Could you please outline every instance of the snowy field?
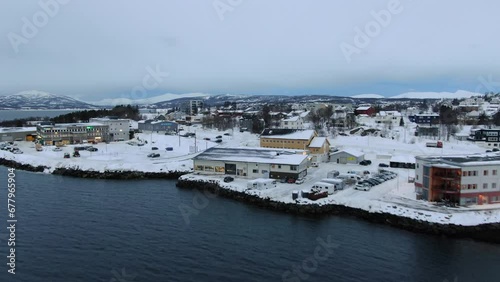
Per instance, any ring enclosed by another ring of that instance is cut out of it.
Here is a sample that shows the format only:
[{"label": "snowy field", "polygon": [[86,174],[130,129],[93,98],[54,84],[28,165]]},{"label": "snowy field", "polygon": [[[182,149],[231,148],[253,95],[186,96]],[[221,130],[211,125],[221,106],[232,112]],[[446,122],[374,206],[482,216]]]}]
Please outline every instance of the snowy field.
[{"label": "snowy field", "polygon": [[[96,144],[92,146],[99,150],[95,152],[80,151],[81,157],[65,159],[63,153],[73,153],[75,145],[69,145],[62,147],[62,151],[52,151],[56,146],[44,146],[42,151],[36,151],[33,142],[15,142],[24,154],[14,154],[8,151],[0,150],[0,157],[18,162],[35,166],[41,165],[51,167],[45,172],[50,173],[57,168],[69,168],[98,171],[135,171],[154,172],[177,171],[191,171],[193,167],[192,158],[205,149],[215,146],[228,147],[235,143],[244,146],[259,146],[258,137],[247,132],[242,133],[235,131],[227,131],[231,135],[227,136],[222,132],[215,130],[204,130],[200,127],[190,126],[192,127],[183,126],[185,130],[180,133],[196,132],[196,147],[194,137],[183,137],[153,133],[142,133],[136,134],[136,138],[126,141]],[[152,152],[161,154],[156,158],[150,158],[146,156]],[[222,136],[222,143],[214,143],[218,135]],[[144,144],[144,146],[126,144],[131,141]],[[166,147],[172,147],[172,151],[167,151]],[[156,146],[158,150],[151,149]],[[205,141],[204,138],[211,138]]]},{"label": "snowy field", "polygon": [[[73,145],[63,147],[63,151],[57,152],[51,151],[55,146],[45,146],[43,152],[37,152],[32,142],[16,142],[24,154],[15,154],[1,150],[0,157],[36,166],[41,165],[51,167],[45,172],[49,173],[59,167],[73,168],[102,171],[124,170],[153,172],[178,171],[192,171],[192,157],[204,150],[213,146],[228,147],[259,147],[259,137],[249,132],[206,130],[198,126],[183,126],[186,132],[196,132],[196,153],[195,150],[195,138],[182,137],[159,134],[139,134],[131,141],[147,143],[143,146],[133,146],[126,143],[130,141],[93,145],[99,150],[95,152],[82,151],[80,158],[63,159],[64,152],[73,153]],[[213,179],[219,181],[223,187],[274,199],[283,202],[292,202],[292,191],[310,188],[314,182],[326,177],[329,171],[336,170],[341,172],[370,170],[372,174],[377,172],[379,163],[389,163],[391,156],[404,156],[479,153],[484,153],[486,149],[469,142],[456,141],[444,142],[444,148],[429,148],[425,146],[427,139],[412,137],[409,130],[395,128],[392,132],[400,132],[394,139],[370,136],[338,136],[330,139],[331,145],[341,149],[354,149],[365,153],[365,159],[373,160],[371,166],[329,163],[320,163],[319,167],[311,167],[303,184],[278,183],[276,188],[267,190],[247,190],[247,179],[237,179],[229,184],[222,181],[224,176],[206,176],[189,174],[182,176],[197,179]],[[359,191],[349,187],[325,198],[315,201],[300,198],[299,204],[324,204],[333,203],[362,209],[372,212],[384,212],[425,221],[445,224],[472,225],[487,223],[500,222],[500,204],[452,208],[440,206],[416,199],[414,184],[408,182],[409,177],[414,177],[414,170],[385,168],[398,173],[398,177],[373,187],[368,191]],[[161,154],[159,158],[148,158],[147,154],[154,152]],[[213,142],[218,135],[222,135],[222,143]],[[172,147],[173,151],[166,151],[166,147]],[[406,131],[406,138],[400,134]],[[156,146],[160,150],[151,150]]]}]

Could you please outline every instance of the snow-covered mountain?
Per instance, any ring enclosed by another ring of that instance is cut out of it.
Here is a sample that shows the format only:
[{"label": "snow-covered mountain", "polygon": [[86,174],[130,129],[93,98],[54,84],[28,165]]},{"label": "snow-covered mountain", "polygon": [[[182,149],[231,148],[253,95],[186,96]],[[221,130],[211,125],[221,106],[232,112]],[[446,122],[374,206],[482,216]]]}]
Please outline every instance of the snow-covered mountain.
[{"label": "snow-covered mountain", "polygon": [[359,95],[349,96],[352,98],[357,98],[372,99],[376,99],[387,98],[383,96],[378,94],[357,94]]},{"label": "snow-covered mountain", "polygon": [[0,109],[24,109],[28,108],[33,109],[86,109],[97,108],[94,105],[84,102],[75,99],[67,96],[54,94],[46,92],[34,90],[29,90],[27,91],[23,91],[12,95],[0,96]]},{"label": "snow-covered mountain", "polygon": [[456,99],[469,98],[475,96],[482,96],[483,94],[463,90],[459,90],[454,93],[450,92],[409,92],[394,96],[387,98],[401,99],[405,98],[416,99],[451,99],[458,98]]},{"label": "snow-covered mountain", "polygon": [[169,93],[161,95],[142,99],[118,98],[105,99],[98,101],[91,101],[90,103],[97,105],[108,106],[124,104],[141,105],[145,105],[168,101],[183,98],[200,98],[209,96],[209,94],[201,93],[196,93],[176,94]]}]

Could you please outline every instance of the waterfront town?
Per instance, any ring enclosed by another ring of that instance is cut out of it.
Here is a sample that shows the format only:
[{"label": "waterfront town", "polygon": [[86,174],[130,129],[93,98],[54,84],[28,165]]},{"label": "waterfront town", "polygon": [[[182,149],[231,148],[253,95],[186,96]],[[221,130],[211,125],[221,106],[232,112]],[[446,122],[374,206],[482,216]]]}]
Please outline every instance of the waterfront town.
[{"label": "waterfront town", "polygon": [[224,188],[281,202],[302,205],[338,204],[373,212],[383,212],[424,221],[446,224],[471,225],[500,222],[500,133],[499,120],[500,96],[496,95],[453,99],[337,104],[320,102],[280,105],[260,105],[228,103],[217,106],[206,106],[203,99],[189,99],[176,108],[152,108],[138,109],[140,118],[136,120],[117,116],[94,117],[71,123],[58,123],[50,121],[26,121],[22,127],[4,127],[0,129],[0,156],[2,160],[43,168],[43,172],[52,173],[66,169],[111,174],[131,171],[162,174],[179,173],[181,180],[214,181]]}]

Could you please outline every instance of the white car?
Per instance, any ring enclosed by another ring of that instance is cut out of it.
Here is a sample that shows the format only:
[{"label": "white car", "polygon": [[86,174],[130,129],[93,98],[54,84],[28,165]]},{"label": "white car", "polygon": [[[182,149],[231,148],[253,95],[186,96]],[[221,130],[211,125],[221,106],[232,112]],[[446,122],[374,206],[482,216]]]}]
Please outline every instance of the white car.
[{"label": "white car", "polygon": [[17,154],[23,154],[23,151],[22,151],[18,149],[19,150],[13,150],[12,153]]},{"label": "white car", "polygon": [[369,191],[371,187],[369,185],[357,184],[356,184],[354,188],[354,189],[359,190],[365,191]]},{"label": "white car", "polygon": [[301,179],[297,179],[295,182],[295,184],[300,184],[304,183],[305,179],[303,178],[299,178]]},{"label": "white car", "polygon": [[53,151],[59,152],[57,151],[62,151],[62,149],[58,147],[54,147],[56,148],[53,148]]}]

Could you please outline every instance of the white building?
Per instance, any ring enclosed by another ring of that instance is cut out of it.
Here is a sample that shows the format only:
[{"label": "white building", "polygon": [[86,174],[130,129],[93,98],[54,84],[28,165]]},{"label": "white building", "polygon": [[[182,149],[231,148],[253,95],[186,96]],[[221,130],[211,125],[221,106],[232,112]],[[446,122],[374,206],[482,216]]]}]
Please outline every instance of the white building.
[{"label": "white building", "polygon": [[126,119],[104,118],[91,118],[89,122],[95,122],[103,124],[108,126],[108,130],[109,138],[106,140],[112,141],[129,140],[130,123],[130,119]]},{"label": "white building", "polygon": [[296,115],[298,116],[295,116],[283,119],[280,122],[280,128],[287,129],[305,129],[304,125],[304,121],[302,117],[300,115]]},{"label": "white building", "polygon": [[500,203],[500,154],[493,154],[488,154],[461,155],[439,156],[416,156],[415,179],[415,187],[418,198],[430,201],[436,201],[445,200],[462,205],[477,204],[485,204]]},{"label": "white building", "polygon": [[402,117],[401,113],[397,111],[381,111],[376,114],[375,118],[375,122],[378,124],[385,124],[394,126],[398,126]]},{"label": "white building", "polygon": [[226,148],[212,147],[197,156],[193,158],[194,166],[194,171],[197,173],[209,174],[234,175],[239,177],[252,179],[261,178],[272,178],[276,179],[289,178],[299,179],[307,175],[308,156],[304,154],[298,154],[292,150],[282,150],[258,148]]}]

